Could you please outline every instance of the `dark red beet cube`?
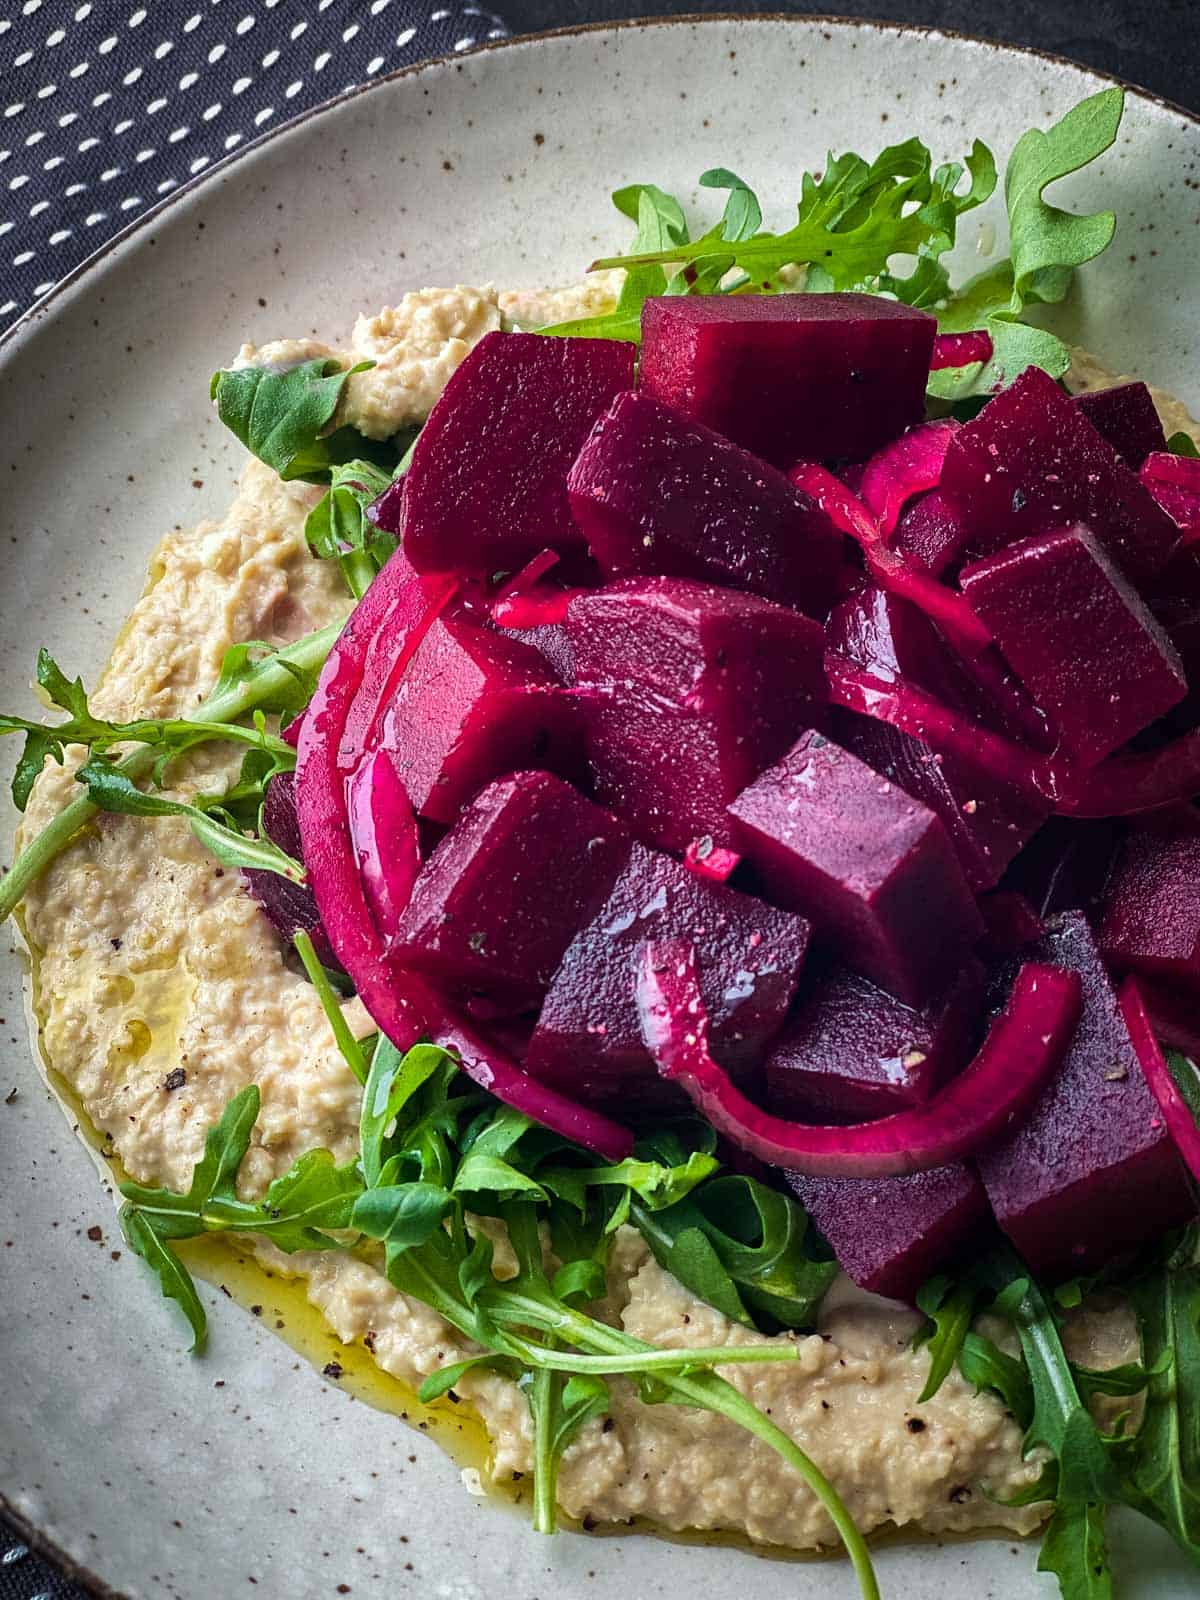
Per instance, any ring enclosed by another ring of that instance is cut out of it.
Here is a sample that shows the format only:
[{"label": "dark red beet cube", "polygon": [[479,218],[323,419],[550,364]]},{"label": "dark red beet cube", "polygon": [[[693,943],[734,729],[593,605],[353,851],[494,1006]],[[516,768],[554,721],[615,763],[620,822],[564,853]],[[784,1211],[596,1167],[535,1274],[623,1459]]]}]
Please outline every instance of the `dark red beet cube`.
[{"label": "dark red beet cube", "polygon": [[1022,792],[972,768],[957,755],[934,752],[928,745],[883,722],[848,712],[837,712],[833,732],[845,748],[930,809],[941,820],[970,887],[976,892],[994,887],[1008,866],[1043,824],[1049,809]]},{"label": "dark red beet cube", "polygon": [[919,497],[902,513],[890,542],[913,566],[938,576],[960,556],[967,539],[967,529],[961,517],[953,510],[940,490],[934,490]]},{"label": "dark red beet cube", "polygon": [[597,797],[615,810],[644,842],[681,852],[696,839],[707,837],[718,847],[730,846],[729,801],[788,748],[802,728],[822,724],[826,714],[822,629],[806,617],[753,596],[677,578],[630,579],[574,598],[568,610],[567,628]]},{"label": "dark red beet cube", "polygon": [[922,418],[936,320],[927,313],[867,294],[815,294],[676,296],[647,300],[643,309],[640,384],[651,395],[783,468],[800,459],[863,458]]},{"label": "dark red beet cube", "polygon": [[476,990],[497,997],[509,1012],[538,1003],[576,930],[601,903],[628,857],[630,842],[623,825],[561,780],[545,772],[519,772],[491,784],[472,802],[423,867],[389,948],[401,965],[427,972],[451,988]]},{"label": "dark red beet cube", "polygon": [[606,577],[659,574],[694,578],[760,595],[823,619],[836,593],[843,564],[843,540],[809,496],[792,486],[782,473],[713,432],[639,391],[622,394],[598,423],[570,471],[568,486],[572,511]]},{"label": "dark red beet cube", "polygon": [[1029,1117],[1015,1132],[979,1156],[977,1165],[998,1223],[1034,1271],[1057,1275],[1091,1270],[1190,1217],[1195,1209],[1180,1161],[1128,1035],[1106,967],[1084,915],[1067,912],[1053,924],[1035,958],[1078,972],[1083,984],[1083,1009],[1072,1046]]},{"label": "dark red beet cube", "polygon": [[416,650],[384,714],[381,743],[392,752],[415,811],[435,821],[452,822],[465,802],[496,775],[524,767],[544,768],[572,778],[582,772],[582,736],[577,710],[537,651],[509,634],[481,628],[470,622],[442,617],[433,622]]},{"label": "dark red beet cube", "polygon": [[834,1251],[842,1268],[853,1281],[867,1291],[911,1303],[926,1280],[975,1249],[990,1225],[983,1185],[965,1165],[960,1163],[907,1176],[877,1179],[819,1178],[788,1172],[787,1183]]},{"label": "dark red beet cube", "polygon": [[[258,869],[244,869],[243,878],[249,890],[269,920],[289,946],[298,931],[308,932],[318,957],[324,965],[336,969],[338,962],[324,928],[313,891],[305,884],[298,884],[274,872]],[[263,830],[267,837],[295,860],[303,861],[302,842],[296,807],[294,772],[283,772],[273,777],[267,787],[262,814]]]},{"label": "dark red beet cube", "polygon": [[1117,852],[1104,898],[1099,940],[1106,959],[1120,971],[1130,971],[1180,987],[1200,988],[1200,837],[1195,833],[1173,835],[1139,830],[1129,834]]},{"label": "dark red beet cube", "polygon": [[702,990],[711,1021],[713,1050],[726,1069],[741,1075],[759,1064],[763,1050],[784,1021],[808,946],[810,927],[804,918],[778,910],[721,885],[706,883],[670,857],[635,846],[605,903],[570,944],[546,996],[525,1063],[528,1072],[571,1095],[594,1103],[616,1099],[657,1100],[664,1089],[643,1042],[635,999],[635,975],[640,947],[646,939],[686,937],[699,950]]},{"label": "dark red beet cube", "polygon": [[933,812],[822,734],[806,732],[780,763],[765,773],[730,805],[735,845],[759,873],[770,898],[807,915],[847,963],[908,1004],[923,1005],[947,986],[983,929],[980,918],[944,828]]},{"label": "dark red beet cube", "polygon": [[1044,371],[1031,366],[954,436],[947,451],[939,489],[965,522],[971,548],[988,554],[1012,542],[1078,521],[1087,524],[1108,556],[1137,585],[1164,566],[1179,542],[1179,530],[1070,397]]},{"label": "dark red beet cube", "polygon": [[485,335],[455,371],[421,432],[403,487],[403,534],[405,551],[416,570],[490,575],[498,570],[515,570],[540,550],[577,547],[582,541],[567,504],[565,477],[597,417],[633,381],[634,347],[625,342],[498,332]]},{"label": "dark red beet cube", "polygon": [[1089,422],[1113,448],[1125,466],[1136,472],[1149,454],[1166,449],[1165,433],[1149,390],[1144,382],[1136,381],[1075,396],[1075,403]]},{"label": "dark red beet cube", "polygon": [[1182,699],[1188,689],[1182,664],[1166,633],[1086,528],[1080,525],[1024,540],[962,570],[962,591],[993,634],[1002,653],[1055,726],[1066,748],[1082,762],[1096,763]]},{"label": "dark red beet cube", "polygon": [[984,970],[971,960],[938,1000],[918,1010],[904,1005],[857,974],[837,965],[814,972],[785,1028],[766,1061],[766,1102],[773,1113],[796,1120],[838,1124],[864,1121],[920,1105],[965,1064],[973,1050],[984,989]]},{"label": "dark red beet cube", "polygon": [[1044,935],[1044,924],[1031,901],[1020,890],[1002,889],[981,896],[977,902],[986,930],[980,949],[984,959],[997,960],[1014,955]]}]

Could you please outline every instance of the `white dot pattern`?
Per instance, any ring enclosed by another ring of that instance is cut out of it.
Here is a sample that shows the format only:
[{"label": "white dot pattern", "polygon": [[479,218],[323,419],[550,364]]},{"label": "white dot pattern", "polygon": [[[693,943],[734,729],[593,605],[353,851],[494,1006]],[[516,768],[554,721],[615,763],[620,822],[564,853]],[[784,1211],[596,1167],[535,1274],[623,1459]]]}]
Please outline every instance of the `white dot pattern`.
[{"label": "white dot pattern", "polygon": [[441,5],[421,0],[307,0],[305,17],[277,0],[220,0],[156,6],[127,0],[24,0],[21,5],[0,4],[0,214],[0,331],[113,234],[179,185],[336,92],[430,56],[456,53],[508,34],[500,18],[472,4]]}]

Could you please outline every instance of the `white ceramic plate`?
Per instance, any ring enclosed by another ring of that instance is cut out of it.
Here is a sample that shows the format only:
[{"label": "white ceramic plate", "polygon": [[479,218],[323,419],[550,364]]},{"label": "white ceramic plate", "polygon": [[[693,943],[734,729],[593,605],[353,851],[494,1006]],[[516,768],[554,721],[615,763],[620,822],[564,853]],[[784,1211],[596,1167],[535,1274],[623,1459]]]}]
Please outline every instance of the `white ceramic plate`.
[{"label": "white ceramic plate", "polygon": [[[219,511],[228,499],[238,454],[209,411],[206,377],[248,338],[345,330],[353,314],[423,284],[488,279],[510,286],[569,279],[625,233],[607,198],[618,183],[650,178],[686,196],[705,167],[730,164],[785,210],[803,166],[820,166],[827,147],[874,150],[915,131],[948,158],[979,134],[1002,154],[1025,126],[1048,122],[1103,80],[1068,63],[932,33],[797,18],[687,21],[585,31],[512,44],[384,80],[273,136],[177,195],[29,316],[0,349],[3,550],[0,706],[21,706],[39,643],[93,680],[162,530]],[[508,1509],[467,1496],[455,1466],[427,1439],[339,1392],[236,1306],[206,1291],[214,1330],[207,1359],[186,1358],[178,1320],[119,1241],[112,1206],[29,1057],[17,960],[5,935],[0,1009],[0,1488],[19,1514],[103,1585],[139,1598],[295,1600],[351,1596],[622,1600],[754,1589],[760,1600],[848,1600],[856,1590],[843,1564],[766,1562],[740,1550],[627,1538],[540,1540]],[[1107,259],[1083,272],[1066,329],[1120,370],[1142,373],[1199,403],[1196,176],[1200,171],[1200,125],[1181,112],[1134,93],[1118,147],[1085,178],[1062,186],[1072,203],[1116,206],[1121,232]],[[969,1544],[899,1544],[879,1552],[886,1595],[1034,1600],[1055,1587],[1034,1575],[1034,1548],[1000,1540]],[[1125,1600],[1178,1600],[1195,1589],[1165,1542],[1119,1526],[1115,1540]],[[980,224],[971,217],[959,267],[967,272]]]}]

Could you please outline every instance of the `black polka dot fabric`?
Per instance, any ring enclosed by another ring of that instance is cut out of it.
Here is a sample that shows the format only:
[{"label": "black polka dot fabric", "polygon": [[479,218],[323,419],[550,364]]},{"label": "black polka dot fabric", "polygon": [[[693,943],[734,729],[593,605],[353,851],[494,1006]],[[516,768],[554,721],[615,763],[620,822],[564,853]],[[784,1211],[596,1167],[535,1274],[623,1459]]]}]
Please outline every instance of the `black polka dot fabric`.
[{"label": "black polka dot fabric", "polygon": [[[356,84],[431,56],[459,52],[508,33],[499,17],[472,4],[401,0],[93,0],[0,0],[0,331],[124,225],[184,182],[301,112]],[[5,1600],[3,1569],[0,1565],[0,1600]]]}]

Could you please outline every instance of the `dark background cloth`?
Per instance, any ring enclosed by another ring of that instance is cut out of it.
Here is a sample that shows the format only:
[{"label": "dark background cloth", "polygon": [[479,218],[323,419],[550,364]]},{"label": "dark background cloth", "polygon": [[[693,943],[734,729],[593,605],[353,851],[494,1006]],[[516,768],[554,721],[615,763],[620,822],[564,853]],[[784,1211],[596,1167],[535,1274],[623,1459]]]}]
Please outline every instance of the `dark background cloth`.
[{"label": "dark background cloth", "polygon": [[[643,15],[734,10],[733,0],[657,5],[607,0],[501,0],[505,21],[474,4],[402,0],[169,0],[0,0],[0,329],[133,217],[191,176],[293,116],[346,88],[413,62],[514,33]],[[875,0],[852,14],[965,31],[1060,53],[1144,86],[1190,109],[1200,110],[1200,11],[1191,0],[889,0]],[[83,1592],[57,1574],[0,1523],[0,1600],[82,1600]],[[821,8],[777,2],[741,10],[802,12]]]}]

